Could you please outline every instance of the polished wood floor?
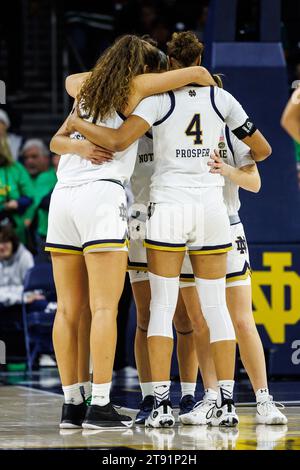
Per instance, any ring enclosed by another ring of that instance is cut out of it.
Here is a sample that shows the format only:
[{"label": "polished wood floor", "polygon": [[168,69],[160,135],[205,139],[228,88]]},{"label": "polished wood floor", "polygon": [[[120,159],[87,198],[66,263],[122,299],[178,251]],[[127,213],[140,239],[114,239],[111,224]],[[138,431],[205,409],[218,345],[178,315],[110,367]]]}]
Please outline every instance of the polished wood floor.
[{"label": "polished wood floor", "polygon": [[[125,447],[134,449],[177,450],[232,450],[300,450],[300,407],[292,406],[284,409],[290,421],[286,426],[273,426],[255,425],[254,419],[255,407],[239,407],[240,425],[235,429],[227,429],[209,428],[205,426],[191,427],[177,425],[172,429],[146,429],[142,427],[134,427],[128,430],[120,431],[58,430],[62,401],[62,396],[56,394],[20,386],[0,386],[0,449],[24,449],[104,448]],[[135,410],[123,409],[131,415],[135,416]]]}]

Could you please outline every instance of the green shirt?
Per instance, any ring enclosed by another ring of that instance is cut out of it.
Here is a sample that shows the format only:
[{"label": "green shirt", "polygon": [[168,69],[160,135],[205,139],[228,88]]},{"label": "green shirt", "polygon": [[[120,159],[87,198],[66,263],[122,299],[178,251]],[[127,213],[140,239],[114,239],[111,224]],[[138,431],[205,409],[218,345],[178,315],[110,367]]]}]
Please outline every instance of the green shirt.
[{"label": "green shirt", "polygon": [[34,204],[29,207],[25,213],[24,218],[27,219],[33,220],[37,214],[37,231],[40,236],[46,237],[48,224],[48,210],[38,208],[43,198],[49,194],[53,190],[57,180],[56,174],[54,168],[50,167],[47,171],[41,173],[34,178],[31,177],[32,184],[34,189]]},{"label": "green shirt", "polygon": [[299,164],[300,162],[300,144],[298,142],[294,141],[296,154],[296,160]]},{"label": "green shirt", "polygon": [[[0,167],[0,211],[4,210],[4,203],[10,200],[17,200],[22,196],[26,196],[34,200],[34,189],[29,175],[25,168],[18,161],[11,164],[12,165]],[[15,229],[17,234],[24,244],[26,241],[26,236],[24,224],[24,216],[16,211],[12,211],[11,216],[14,221],[16,226]],[[27,208],[28,211],[33,204]]]}]

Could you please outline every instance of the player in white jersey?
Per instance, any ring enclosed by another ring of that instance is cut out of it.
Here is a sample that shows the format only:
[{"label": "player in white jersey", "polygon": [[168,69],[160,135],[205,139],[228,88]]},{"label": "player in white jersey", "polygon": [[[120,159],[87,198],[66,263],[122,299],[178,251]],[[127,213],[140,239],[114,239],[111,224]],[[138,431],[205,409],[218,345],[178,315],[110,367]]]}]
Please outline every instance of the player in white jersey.
[{"label": "player in white jersey", "polygon": [[[95,148],[88,159],[84,159],[86,146],[81,144],[82,134],[75,133],[69,138],[66,121],[51,142],[51,149],[61,155],[58,173],[58,182],[51,199],[46,249],[51,252],[58,298],[58,308],[53,331],[54,345],[65,398],[61,423],[61,427],[110,428],[126,428],[132,425],[132,418],[118,414],[111,404],[109,398],[116,339],[116,318],[118,302],[122,292],[127,265],[127,221],[126,200],[123,186],[130,178],[136,158],[137,142],[124,152],[119,152],[113,160],[108,154],[99,154],[100,150]],[[201,84],[215,83],[205,68],[158,74],[145,74],[148,66],[159,65],[161,51],[136,36],[127,35],[121,38],[101,56],[92,72],[69,78],[67,82],[68,90],[73,97],[77,97],[86,122],[90,120],[117,128],[121,122],[119,111],[128,115],[143,97],[188,83],[193,77]],[[88,303],[89,298],[92,314],[91,337],[91,351],[93,366],[92,406],[87,409],[82,402],[78,380],[78,328],[82,308]],[[100,167],[97,163],[99,159],[104,162]]]},{"label": "player in white jersey", "polygon": [[[109,129],[93,125],[77,118],[72,125],[90,140],[112,150],[124,149],[142,135],[153,125],[154,147],[156,161],[151,190],[150,218],[147,229],[147,253],[151,291],[151,316],[148,331],[148,341],[155,398],[155,407],[145,424],[151,426],[172,426],[174,422],[169,397],[170,383],[168,379],[173,342],[172,321],[177,301],[180,271],[186,248],[191,256],[197,289],[204,314],[210,330],[210,336],[219,383],[218,399],[212,421],[214,425],[234,425],[238,422],[232,400],[235,344],[235,334],[226,304],[225,293],[226,253],[231,247],[229,222],[222,194],[223,177],[209,173],[207,164],[210,153],[217,145],[224,120],[239,138],[247,142],[255,158],[264,159],[270,154],[270,146],[251,122],[239,103],[228,93],[223,90],[191,85],[175,92],[146,99],[134,111],[120,129]],[[196,54],[190,61],[190,66],[199,64],[202,47],[193,33],[182,33],[191,36],[195,47],[179,47],[179,51],[186,50],[189,56]]]},{"label": "player in white jersey", "polygon": [[[152,134],[148,131],[139,141],[137,158],[134,171],[131,180],[131,188],[133,196],[133,204],[129,210],[129,227],[130,239],[128,268],[137,311],[137,326],[135,340],[135,356],[143,399],[140,405],[140,410],[135,419],[136,424],[144,424],[150,413],[154,403],[154,399],[147,343],[147,335],[150,313],[150,287],[148,274],[146,249],[143,245],[147,215],[147,208],[150,197],[150,183],[154,168],[154,159]],[[174,324],[177,335],[177,354],[181,384],[180,414],[185,414],[191,412],[196,403],[195,397],[196,381],[198,370],[198,363],[194,345],[193,330],[180,294],[174,317]],[[182,283],[182,287],[188,287],[189,283]]]},{"label": "player in white jersey", "polygon": [[[239,194],[239,187],[256,193],[260,187],[260,177],[248,147],[225,127],[222,132],[218,146],[218,155],[214,154],[214,160],[208,163],[213,167],[212,172],[222,174],[225,178],[225,184],[223,188],[224,199],[231,224],[231,237],[233,250],[229,252],[227,260],[226,285],[226,291],[227,303],[237,337],[242,361],[250,379],[256,398],[257,406],[256,421],[260,424],[285,424],[288,420],[279,410],[269,393],[263,347],[254,320],[252,310],[251,273],[248,248],[243,226],[239,216],[240,203]],[[202,401],[197,404],[192,412],[185,415],[183,420],[187,424],[205,424],[209,422],[210,411],[214,404],[214,398],[217,394],[217,380],[214,365],[209,346],[209,333],[204,319],[201,313],[201,308],[194,287],[194,277],[191,264],[186,263],[186,270],[181,276],[181,280],[191,287],[184,290],[182,295],[191,319],[196,340],[195,340],[204,388],[210,392],[205,394]]]}]

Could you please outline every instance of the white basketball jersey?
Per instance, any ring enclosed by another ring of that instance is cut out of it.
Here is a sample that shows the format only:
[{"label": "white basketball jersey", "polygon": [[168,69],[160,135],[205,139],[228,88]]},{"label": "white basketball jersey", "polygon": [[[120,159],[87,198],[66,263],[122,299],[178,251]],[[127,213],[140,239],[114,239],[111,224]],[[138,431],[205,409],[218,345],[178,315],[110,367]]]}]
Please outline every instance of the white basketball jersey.
[{"label": "white basketball jersey", "polygon": [[[58,168],[57,177],[59,186],[75,186],[102,179],[113,179],[118,180],[125,184],[129,181],[134,168],[137,153],[138,141],[137,141],[123,151],[115,153],[113,159],[100,165],[96,165],[76,154],[65,154],[61,156]],[[95,124],[116,129],[120,127],[123,121],[122,117],[116,113],[111,117],[104,122],[98,121]],[[80,133],[76,132],[69,136],[73,139],[85,139]],[[92,122],[92,118],[86,118],[87,121]]]},{"label": "white basketball jersey", "polygon": [[154,169],[154,164],[153,141],[152,134],[148,132],[144,136],[139,139],[137,157],[133,173],[130,181],[131,183],[131,190],[133,195],[134,203],[147,205],[150,199],[150,185],[151,179]]},{"label": "white basketball jersey", "polygon": [[247,119],[247,115],[239,103],[225,90],[214,87],[199,87],[191,84],[176,91],[150,97],[143,100],[132,113],[139,116],[153,126],[153,138],[154,144],[155,166],[151,187],[198,187],[221,186],[225,183],[222,176],[209,173],[208,161],[211,153],[218,145],[221,132],[225,121],[231,129],[235,129],[243,125]]},{"label": "white basketball jersey", "polygon": [[[251,157],[250,148],[240,140],[231,132],[227,126],[224,126],[219,141],[218,148],[220,155],[224,162],[234,167],[240,168],[244,166],[256,164]],[[225,183],[223,190],[224,201],[229,215],[234,215],[238,213],[241,205],[239,197],[239,186],[234,183],[230,179],[225,177]]]},{"label": "white basketball jersey", "polygon": [[[153,141],[150,133],[148,133],[140,139],[138,149],[138,155],[131,181],[131,187],[134,199],[134,203],[147,205],[150,200],[150,189],[151,179],[154,172],[155,160],[155,156],[153,150]],[[251,157],[250,148],[236,137],[227,126],[223,126],[219,139],[218,148],[221,157],[225,163],[238,168],[255,163]],[[233,215],[237,214],[240,208],[239,190],[239,186],[232,182],[229,178],[225,177],[225,183],[223,189],[224,201],[229,215]]]}]

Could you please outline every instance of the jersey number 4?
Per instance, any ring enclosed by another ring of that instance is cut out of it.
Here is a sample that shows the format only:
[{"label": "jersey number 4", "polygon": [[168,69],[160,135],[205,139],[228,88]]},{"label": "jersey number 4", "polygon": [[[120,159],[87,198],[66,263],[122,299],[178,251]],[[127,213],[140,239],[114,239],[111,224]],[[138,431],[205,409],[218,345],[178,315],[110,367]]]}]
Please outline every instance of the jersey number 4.
[{"label": "jersey number 4", "polygon": [[200,114],[198,113],[194,115],[185,132],[187,136],[195,136],[194,142],[195,146],[197,143],[198,145],[203,143],[203,139],[202,137],[203,133],[201,129],[201,123]]}]

